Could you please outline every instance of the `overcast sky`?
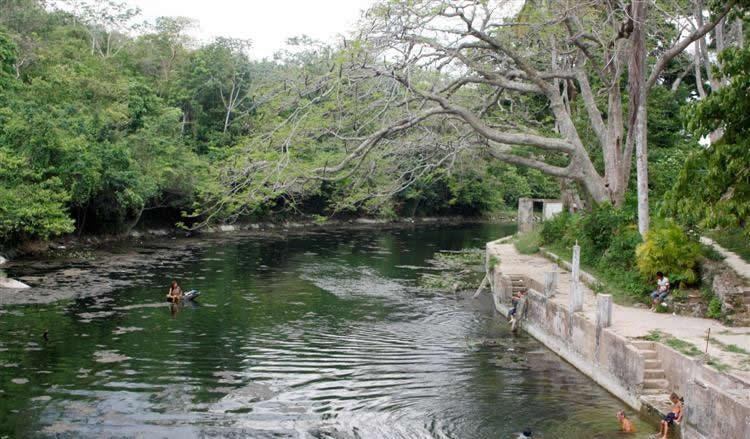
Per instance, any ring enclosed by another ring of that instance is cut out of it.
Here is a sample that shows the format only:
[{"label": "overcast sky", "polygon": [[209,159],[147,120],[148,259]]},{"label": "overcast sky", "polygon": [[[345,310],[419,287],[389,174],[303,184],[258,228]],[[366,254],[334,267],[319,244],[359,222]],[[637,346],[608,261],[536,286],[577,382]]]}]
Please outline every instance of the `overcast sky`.
[{"label": "overcast sky", "polygon": [[253,58],[271,57],[275,51],[282,48],[287,38],[304,34],[320,40],[330,41],[338,34],[345,33],[353,28],[362,10],[374,4],[375,0],[128,0],[131,4],[136,5],[142,9],[144,17],[150,21],[159,16],[184,16],[196,19],[200,25],[194,36],[206,40],[216,36],[224,36],[248,39],[253,40],[253,48],[250,54]]}]

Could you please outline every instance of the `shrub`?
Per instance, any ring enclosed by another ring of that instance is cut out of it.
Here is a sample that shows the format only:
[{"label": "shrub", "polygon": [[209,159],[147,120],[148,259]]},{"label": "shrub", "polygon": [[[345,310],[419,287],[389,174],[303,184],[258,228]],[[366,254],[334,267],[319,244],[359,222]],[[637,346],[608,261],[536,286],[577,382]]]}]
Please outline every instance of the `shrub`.
[{"label": "shrub", "polygon": [[525,233],[520,234],[514,243],[517,250],[522,254],[533,254],[538,252],[541,238],[539,230],[532,230]]},{"label": "shrub", "polygon": [[722,305],[721,300],[717,297],[713,297],[709,303],[708,308],[706,313],[707,317],[717,319],[721,317],[722,311]]},{"label": "shrub", "polygon": [[609,247],[615,233],[623,227],[629,222],[629,216],[624,210],[618,209],[607,203],[595,207],[589,214],[581,216],[581,231],[585,240],[591,245],[591,253],[599,255],[603,253]]},{"label": "shrub", "polygon": [[610,245],[604,252],[601,259],[597,265],[602,269],[608,269],[631,270],[635,268],[635,252],[638,245],[642,243],[642,238],[635,225],[629,225],[615,232],[611,239]]},{"label": "shrub", "polygon": [[547,244],[556,243],[562,241],[571,220],[572,215],[567,211],[564,211],[554,217],[543,222],[540,232],[542,243]]},{"label": "shrub", "polygon": [[670,279],[670,283],[676,287],[681,281],[690,284],[696,283],[697,277],[696,268],[700,252],[700,247],[697,242],[690,240],[681,228],[672,222],[668,222],[662,225],[652,228],[648,233],[645,241],[636,247],[636,256],[637,266],[641,276],[644,280],[652,278],[657,271],[663,271]]}]

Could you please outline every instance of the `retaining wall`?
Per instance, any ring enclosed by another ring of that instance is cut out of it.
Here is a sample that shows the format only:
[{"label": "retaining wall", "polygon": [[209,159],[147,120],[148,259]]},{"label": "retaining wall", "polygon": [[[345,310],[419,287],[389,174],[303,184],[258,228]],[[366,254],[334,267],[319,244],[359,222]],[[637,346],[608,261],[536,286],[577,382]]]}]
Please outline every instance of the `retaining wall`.
[{"label": "retaining wall", "polygon": [[703,439],[724,438],[737,438],[746,439],[750,438],[750,389],[747,384],[730,375],[720,373],[702,364],[695,359],[686,356],[665,345],[656,343],[656,349],[660,358],[664,372],[674,391],[685,399],[685,420],[682,424],[683,437]]},{"label": "retaining wall", "polygon": [[[578,313],[570,314],[566,307],[547,299],[543,294],[530,288],[525,297],[525,303],[520,320],[521,327],[530,334],[595,381],[637,410],[641,408],[639,397],[644,375],[644,361],[636,348],[630,345],[626,339],[607,329],[597,329],[595,324]],[[506,298],[510,297],[510,282],[502,279],[502,276],[494,275],[493,294],[497,310],[507,316],[508,308]]]},{"label": "retaining wall", "polygon": [[[525,283],[529,290],[523,306],[519,307],[521,327],[534,337],[592,379],[636,410],[646,412],[656,410],[640,399],[643,387],[645,360],[629,340],[605,328],[597,328],[595,323],[587,319],[580,313],[570,313],[567,307],[551,300],[542,293],[543,289],[539,283],[530,279]],[[655,343],[656,348],[667,379],[672,386],[672,390],[685,398],[685,417],[680,429],[681,437],[687,439],[750,439],[750,385],[730,375],[721,373],[660,343]],[[509,277],[502,274],[498,265],[490,273],[491,284],[495,308],[507,317],[512,293],[512,283]]]}]

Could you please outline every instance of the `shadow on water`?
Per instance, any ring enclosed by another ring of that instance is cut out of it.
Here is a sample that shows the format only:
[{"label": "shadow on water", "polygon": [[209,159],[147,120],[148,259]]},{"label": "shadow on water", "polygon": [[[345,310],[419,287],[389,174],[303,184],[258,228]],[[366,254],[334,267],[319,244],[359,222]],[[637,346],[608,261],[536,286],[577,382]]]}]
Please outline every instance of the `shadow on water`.
[{"label": "shadow on water", "polygon": [[[147,287],[134,286],[53,304],[6,307],[0,310],[0,437],[98,438],[103,437],[401,438],[514,438],[526,426],[545,438],[617,438],[615,412],[624,405],[525,334],[512,336],[487,302],[422,290],[415,282],[420,269],[437,250],[484,246],[485,242],[513,232],[513,227],[489,224],[387,231],[332,231],[277,238],[237,237],[179,252],[180,260],[143,269],[141,274],[154,281]],[[184,287],[203,291],[199,303],[173,307],[161,301],[171,278],[180,279]],[[638,421],[639,430],[646,433],[652,428]],[[49,341],[39,337],[49,327]]]}]

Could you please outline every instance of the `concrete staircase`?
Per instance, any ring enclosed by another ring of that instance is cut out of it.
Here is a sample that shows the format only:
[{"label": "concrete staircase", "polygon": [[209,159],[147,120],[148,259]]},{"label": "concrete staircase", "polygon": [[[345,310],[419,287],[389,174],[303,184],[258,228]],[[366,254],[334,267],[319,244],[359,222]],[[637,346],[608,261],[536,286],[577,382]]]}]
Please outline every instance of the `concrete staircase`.
[{"label": "concrete staircase", "polygon": [[511,274],[507,276],[511,279],[512,287],[512,293],[516,293],[520,291],[523,291],[527,289],[526,281],[526,277],[522,275],[515,275]]},{"label": "concrete staircase", "polygon": [[644,368],[643,395],[669,395],[670,384],[666,377],[657,353],[654,342],[642,341],[636,341],[632,344],[640,351],[640,355],[644,358]]},{"label": "concrete staircase", "polygon": [[744,312],[736,314],[734,317],[734,326],[740,326],[744,327],[746,326],[750,326],[750,288],[748,288],[743,291]]},{"label": "concrete staircase", "polygon": [[[644,341],[635,341],[631,343],[639,350],[640,354],[644,359],[644,376],[643,387],[640,398],[642,404],[641,415],[645,416],[655,422],[661,420],[671,409],[669,398],[671,386],[666,377],[660,360],[654,342]],[[676,428],[669,436],[678,439],[682,437],[681,428]]]}]

